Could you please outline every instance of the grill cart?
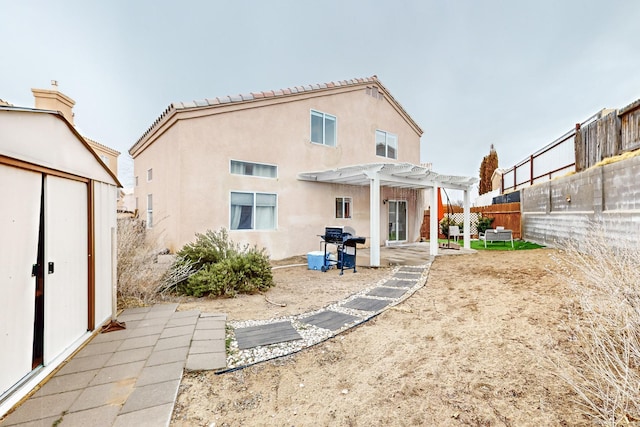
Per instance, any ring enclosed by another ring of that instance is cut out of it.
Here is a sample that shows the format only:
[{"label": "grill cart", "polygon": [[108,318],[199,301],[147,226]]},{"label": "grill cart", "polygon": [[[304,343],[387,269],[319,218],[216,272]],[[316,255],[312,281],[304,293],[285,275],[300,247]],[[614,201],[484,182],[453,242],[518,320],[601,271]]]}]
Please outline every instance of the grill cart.
[{"label": "grill cart", "polygon": [[[334,265],[340,270],[341,276],[345,269],[353,269],[354,273],[356,272],[356,265],[357,243],[364,244],[367,238],[354,236],[355,232],[351,227],[333,226],[331,227],[325,227],[325,234],[320,236],[324,247],[324,265],[321,269],[324,273]],[[327,255],[327,245],[336,245],[337,251],[337,260],[331,260]]]}]

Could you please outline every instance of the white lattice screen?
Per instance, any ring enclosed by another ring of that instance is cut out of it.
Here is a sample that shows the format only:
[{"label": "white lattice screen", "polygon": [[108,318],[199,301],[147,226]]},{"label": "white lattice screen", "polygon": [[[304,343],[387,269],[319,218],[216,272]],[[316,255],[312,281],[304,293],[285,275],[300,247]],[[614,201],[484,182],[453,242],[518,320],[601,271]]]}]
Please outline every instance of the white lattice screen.
[{"label": "white lattice screen", "polygon": [[[478,219],[478,213],[470,213],[470,235],[477,235],[478,233],[477,229]],[[464,213],[454,213],[452,214],[445,214],[445,216],[452,219],[457,224],[462,224],[464,219]]]}]

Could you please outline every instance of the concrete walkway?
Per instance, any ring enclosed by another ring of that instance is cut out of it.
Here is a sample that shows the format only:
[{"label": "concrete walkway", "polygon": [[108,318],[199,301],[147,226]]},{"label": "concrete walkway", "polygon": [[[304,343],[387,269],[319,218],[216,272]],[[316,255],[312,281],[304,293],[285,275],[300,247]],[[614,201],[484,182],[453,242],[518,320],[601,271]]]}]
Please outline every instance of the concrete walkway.
[{"label": "concrete walkway", "polygon": [[106,426],[168,426],[184,369],[193,370],[219,369],[226,367],[225,336],[226,315],[214,314],[202,314],[197,311],[176,312],[177,304],[160,304],[150,307],[126,309],[117,319],[126,323],[126,329],[97,335],[59,370],[37,391],[2,422],[1,426],[59,426]]}]

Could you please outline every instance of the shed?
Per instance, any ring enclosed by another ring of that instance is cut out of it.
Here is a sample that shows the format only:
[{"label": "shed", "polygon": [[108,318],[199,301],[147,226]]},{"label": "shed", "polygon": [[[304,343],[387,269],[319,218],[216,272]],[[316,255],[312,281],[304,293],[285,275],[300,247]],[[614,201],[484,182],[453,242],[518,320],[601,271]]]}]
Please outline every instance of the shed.
[{"label": "shed", "polygon": [[0,392],[0,417],[42,381],[110,319],[113,311],[114,275],[116,260],[112,255],[113,235],[116,228],[116,205],[119,181],[90,148],[85,140],[60,112],[0,105],[0,284],[2,303],[0,314]]}]

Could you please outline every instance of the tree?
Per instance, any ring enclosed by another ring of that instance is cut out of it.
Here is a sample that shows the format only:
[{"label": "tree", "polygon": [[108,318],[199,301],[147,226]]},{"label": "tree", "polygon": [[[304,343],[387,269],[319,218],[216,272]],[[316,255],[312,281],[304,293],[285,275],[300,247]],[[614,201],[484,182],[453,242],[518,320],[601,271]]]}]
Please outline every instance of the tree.
[{"label": "tree", "polygon": [[483,158],[480,168],[479,194],[481,195],[492,191],[492,187],[491,178],[493,173],[498,167],[498,156],[493,144],[491,144],[490,149],[490,153]]}]

